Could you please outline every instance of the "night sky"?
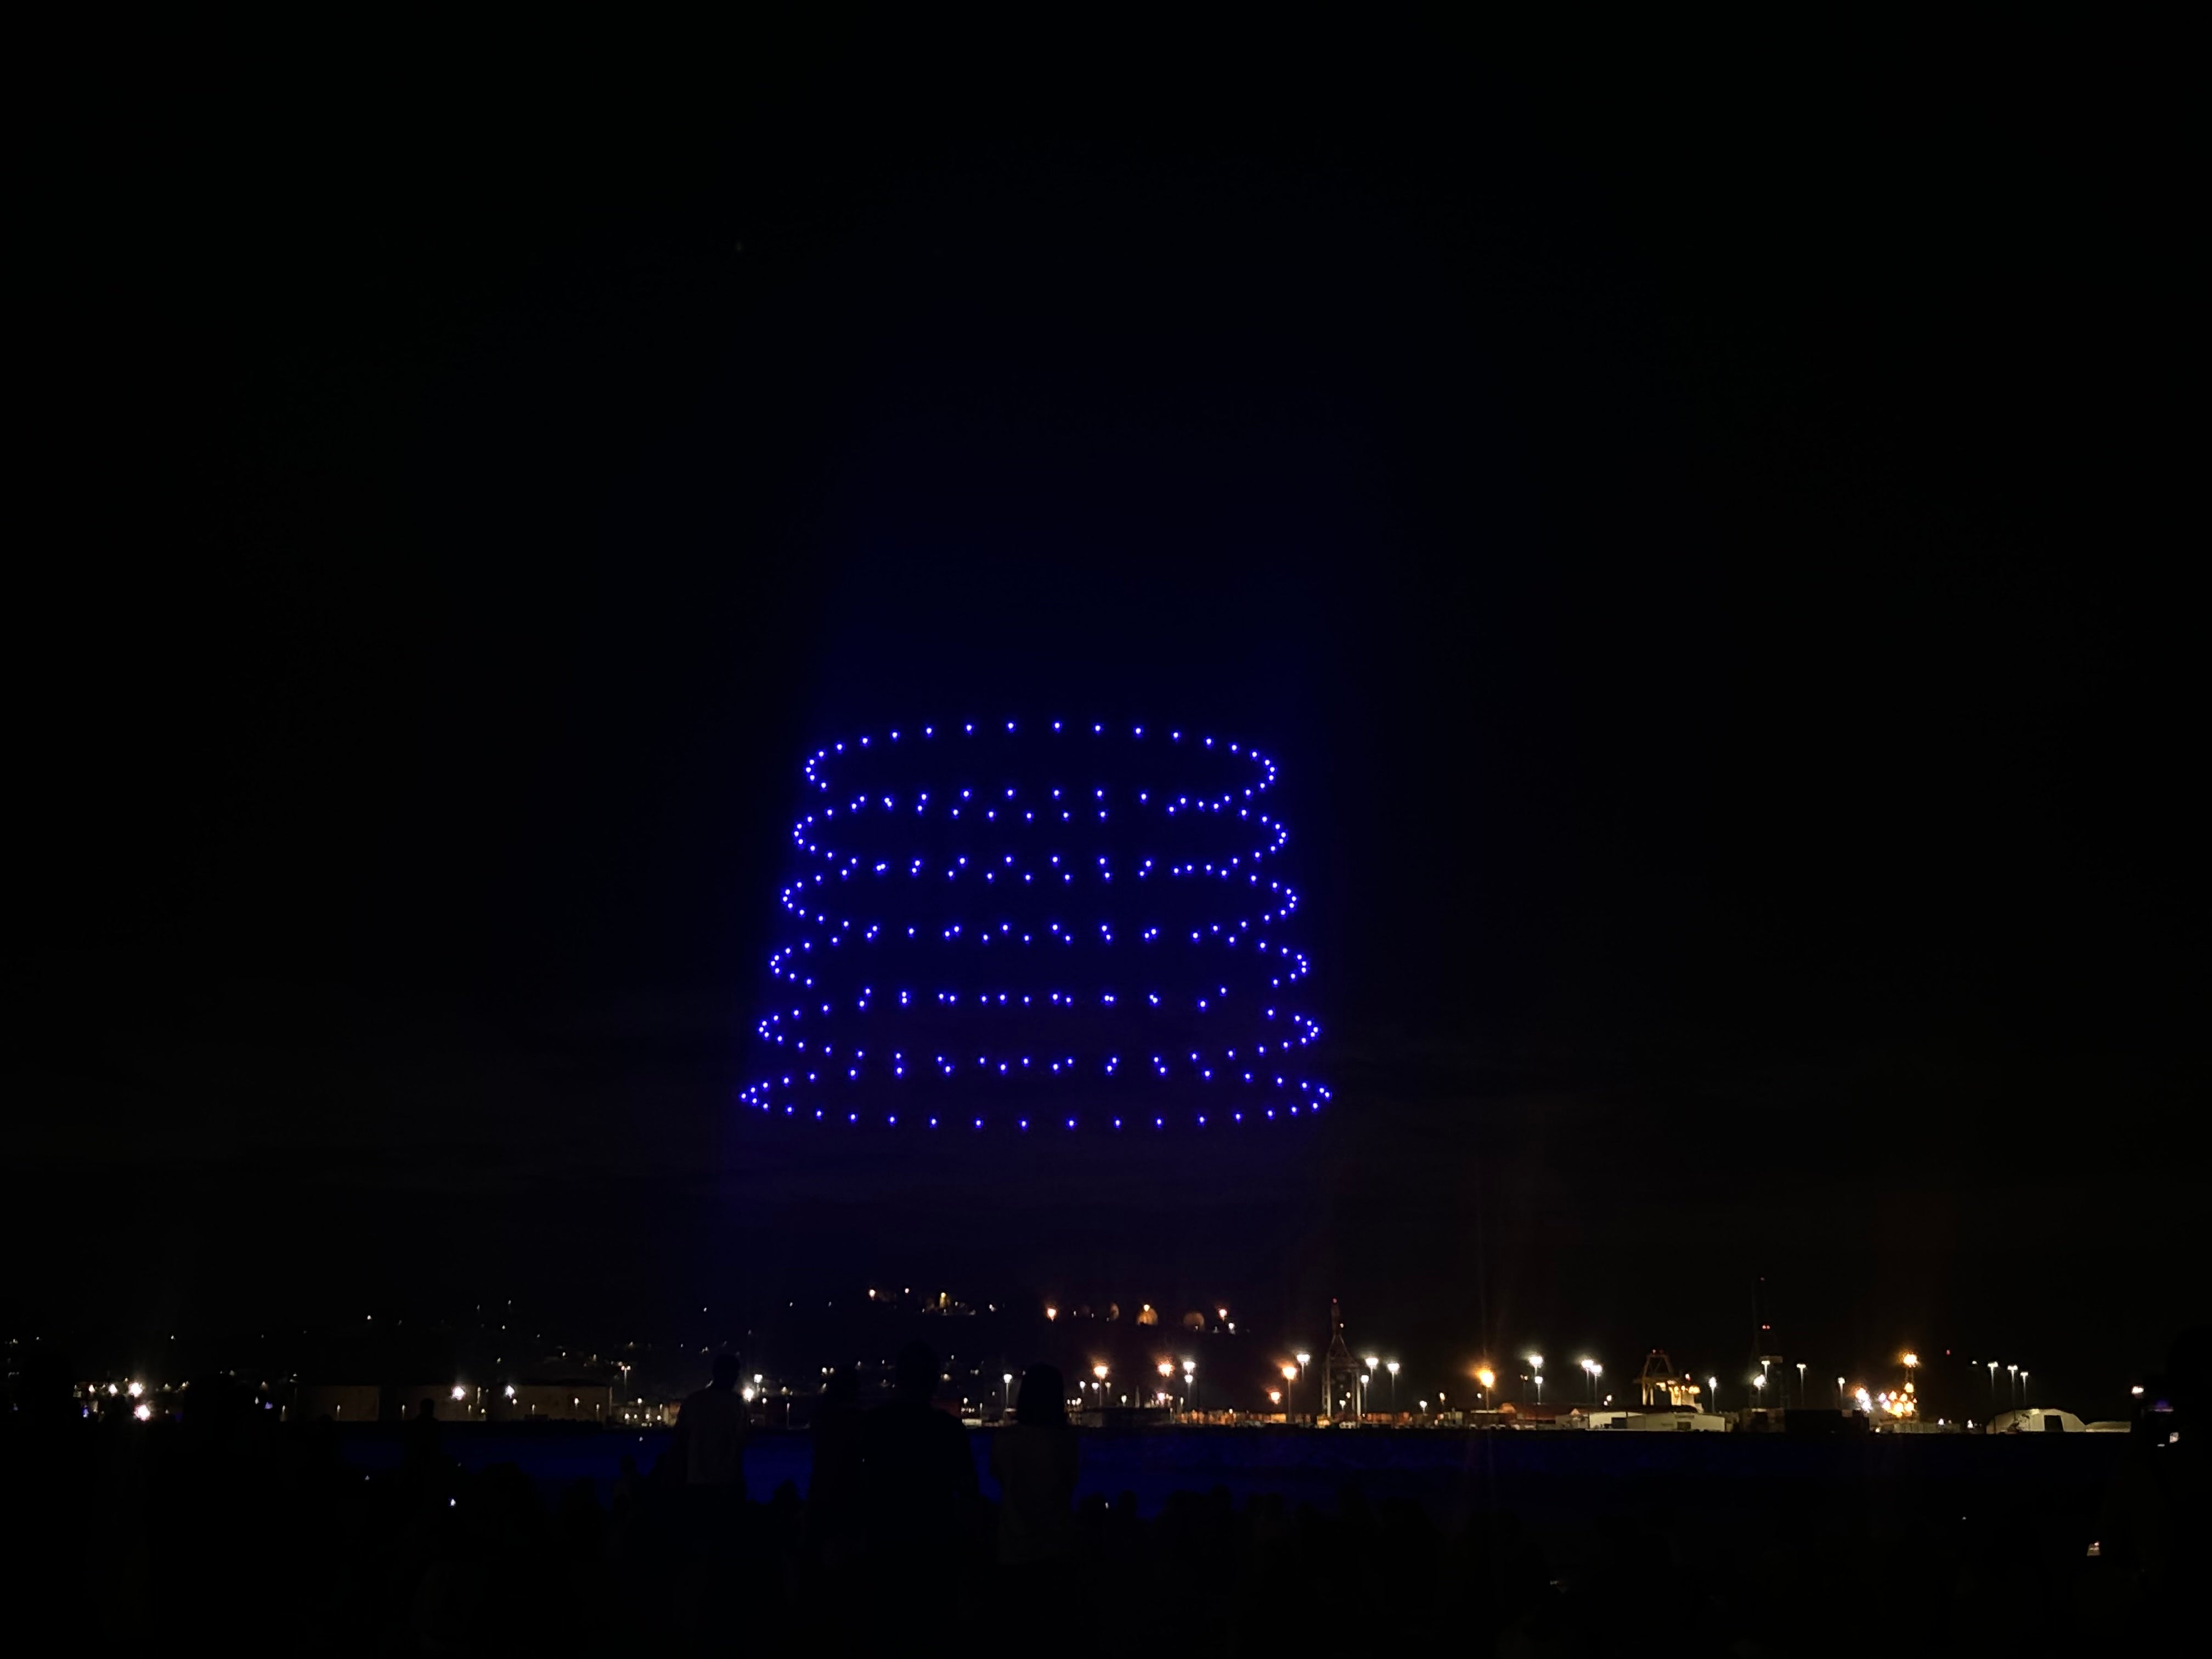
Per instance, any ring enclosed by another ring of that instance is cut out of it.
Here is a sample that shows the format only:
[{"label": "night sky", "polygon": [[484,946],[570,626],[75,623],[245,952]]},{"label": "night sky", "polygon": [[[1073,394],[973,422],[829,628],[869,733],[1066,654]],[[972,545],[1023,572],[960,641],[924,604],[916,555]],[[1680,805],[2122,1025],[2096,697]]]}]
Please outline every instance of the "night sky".
[{"label": "night sky", "polygon": [[[1367,1330],[1443,1364],[1497,1345],[1741,1365],[1762,1273],[1788,1354],[1863,1369],[1901,1346],[2027,1358],[2063,1405],[2100,1416],[2203,1302],[2190,1259],[2207,1171],[2187,1122],[2203,1099],[2198,612],[2178,489],[2194,401],[2180,105],[2156,58],[2110,62],[2063,38],[1506,43],[1444,33],[1113,40],[892,38],[858,27],[798,36],[631,41],[185,35],[53,47],[23,150],[18,332],[29,344],[9,610],[12,860],[5,1144],[9,1331],[187,1329],[520,1297],[580,1324],[883,1277],[984,1294],[1239,1303],[1310,1340],[1333,1293]],[[734,1117],[805,751],[896,720],[1052,716],[1174,720],[1249,738],[1279,757],[1340,1116],[1323,1130],[1094,1161],[1001,1144],[917,1161],[754,1130]]]}]

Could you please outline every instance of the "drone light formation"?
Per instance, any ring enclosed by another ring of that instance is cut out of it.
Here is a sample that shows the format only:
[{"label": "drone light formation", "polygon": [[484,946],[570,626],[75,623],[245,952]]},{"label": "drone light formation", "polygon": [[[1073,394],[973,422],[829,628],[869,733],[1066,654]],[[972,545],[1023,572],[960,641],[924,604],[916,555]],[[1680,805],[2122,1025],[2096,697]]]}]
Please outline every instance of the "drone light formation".
[{"label": "drone light formation", "polygon": [[769,958],[772,1000],[755,1028],[773,1068],[739,1090],[741,1103],[768,1116],[857,1129],[1039,1133],[1223,1130],[1312,1117],[1331,1097],[1307,1061],[1322,1028],[1297,1002],[1311,964],[1289,936],[1299,896],[1273,872],[1288,830],[1264,809],[1276,765],[1249,745],[1170,727],[1006,720],[903,726],[825,745],[804,764],[813,801],[791,832],[799,869],[778,896],[791,932]]}]

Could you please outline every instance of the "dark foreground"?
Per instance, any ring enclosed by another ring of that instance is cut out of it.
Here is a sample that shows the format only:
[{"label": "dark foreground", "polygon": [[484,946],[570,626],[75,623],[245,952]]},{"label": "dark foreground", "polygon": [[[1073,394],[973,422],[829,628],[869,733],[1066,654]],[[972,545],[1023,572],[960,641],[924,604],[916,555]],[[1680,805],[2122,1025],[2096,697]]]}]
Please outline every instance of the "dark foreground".
[{"label": "dark foreground", "polygon": [[804,1526],[805,1437],[760,1437],[747,1457],[752,1502],[717,1507],[664,1477],[664,1437],[549,1429],[348,1431],[239,1413],[223,1421],[10,1425],[7,1469],[19,1628],[53,1609],[57,1642],[171,1644],[205,1635],[241,1651],[512,1654],[728,1651],[769,1644],[803,1651],[1297,1654],[1332,1639],[1382,1652],[1875,1655],[1971,1642],[1980,1650],[2094,1652],[2135,1639],[2154,1617],[2130,1552],[2161,1498],[2142,1437],[1888,1438],[1803,1443],[1764,1437],[1193,1431],[1085,1436],[1079,1557],[1062,1569],[1011,1578],[994,1565],[991,1486],[925,1588],[886,1595],[903,1562],[820,1559]]}]

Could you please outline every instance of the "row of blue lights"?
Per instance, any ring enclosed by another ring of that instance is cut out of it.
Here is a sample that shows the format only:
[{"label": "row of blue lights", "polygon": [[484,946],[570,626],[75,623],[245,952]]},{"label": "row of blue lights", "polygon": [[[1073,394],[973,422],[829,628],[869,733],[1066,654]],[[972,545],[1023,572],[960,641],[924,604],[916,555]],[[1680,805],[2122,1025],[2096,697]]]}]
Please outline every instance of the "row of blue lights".
[{"label": "row of blue lights", "polygon": [[[1121,1010],[1121,1005],[1114,994],[1103,994],[1095,1003],[1085,1003],[1069,992],[1023,993],[1001,991],[967,993],[966,1002],[986,1016],[1006,1011],[1090,1012],[1101,1006]],[[764,1015],[755,1029],[763,1039],[781,1045],[788,1042],[804,1053],[809,1040],[795,1036],[796,1029],[813,1017],[835,1018],[838,1005],[827,1001],[814,1011],[796,1007]],[[895,1008],[923,1012],[963,1008],[963,994],[941,990],[921,1003],[908,991],[896,993],[884,1012]],[[1278,1051],[1310,1045],[1320,1036],[1319,1023],[1297,1011],[1284,1011],[1281,1016],[1294,1034],[1274,1040]],[[1217,1005],[1230,1000],[1225,988],[1214,997],[1194,999],[1189,1012],[1202,1013],[1218,1012]],[[1167,1008],[1170,1000],[1152,993],[1140,1006],[1132,1002],[1131,1015],[1140,1018],[1152,1010]],[[865,994],[851,1005],[852,1013],[867,1012],[877,998]],[[1272,1021],[1279,1017],[1277,1008],[1263,1009],[1261,1018]],[[820,1052],[835,1056],[836,1048],[817,1040]],[[1268,1043],[1260,1041],[1252,1051],[1263,1055],[1268,1052]],[[1237,1050],[1229,1048],[1224,1055],[1233,1060]]]},{"label": "row of blue lights", "polygon": [[[1274,1044],[1278,1056],[1312,1044],[1320,1036],[1319,1024],[1302,1016],[1292,1015],[1294,1035]],[[1205,1049],[1189,1051],[1188,1059],[1192,1067],[1202,1069],[1214,1064],[1230,1065],[1238,1059],[1238,1050],[1232,1047],[1218,1050],[1210,1060]],[[835,1044],[817,1042],[813,1050],[825,1059],[837,1058]],[[781,1047],[787,1043],[787,1034],[764,1028],[760,1035]],[[1101,1068],[1109,1075],[1121,1062],[1121,1055],[1110,1054],[1103,1057]],[[1250,1054],[1264,1059],[1270,1050],[1266,1042],[1251,1045]],[[1159,1054],[1151,1056],[1155,1070],[1166,1076],[1167,1064]],[[810,1051],[805,1039],[790,1039],[789,1045],[802,1054]],[[1012,1059],[1018,1066],[1029,1066],[1033,1056],[1016,1055]],[[866,1049],[855,1048],[850,1051],[854,1062],[865,1059]],[[902,1063],[903,1051],[894,1051],[894,1064]],[[950,1075],[951,1065],[939,1054],[937,1059]],[[781,1016],[771,1016],[763,1027],[769,1027]],[[987,1065],[987,1056],[978,1055],[977,1065]],[[1056,1072],[1061,1062],[1054,1060],[1048,1062]],[[998,1067],[1002,1072],[1007,1068],[1004,1061]],[[1210,1079],[1211,1070],[1203,1071]]]},{"label": "row of blue lights", "polygon": [[[990,880],[1000,874],[1021,876],[1026,883],[1042,874],[1048,881],[1055,874],[1066,883],[1079,872],[1110,883],[1115,876],[1109,856],[1094,854],[1091,866],[1081,864],[1075,854],[1054,852],[1047,854],[1044,866],[1018,864],[1013,854],[1003,854],[999,866],[980,866]],[[892,872],[893,860],[847,853],[840,865],[838,850],[825,842],[806,838],[817,822],[808,817],[793,827],[793,841],[802,852],[835,865],[840,876],[848,878],[866,867],[869,872],[882,875]],[[1269,845],[1218,861],[1194,860],[1164,868],[1161,872],[1173,877],[1202,873],[1226,878],[1249,861],[1255,864],[1287,843],[1287,832],[1270,819],[1263,821],[1275,838]],[[905,873],[911,878],[928,874],[931,862],[925,854],[904,858]],[[966,856],[959,856],[942,873],[952,879],[969,864]],[[1142,879],[1154,872],[1157,861],[1147,860],[1134,870],[1134,878]]]},{"label": "row of blue lights", "polygon": [[[997,1077],[1036,1082],[1050,1076],[1073,1080],[1082,1068],[1074,1055],[1033,1062],[1032,1056],[1012,1056],[994,1060],[989,1054],[978,1054],[974,1068],[987,1079]],[[1267,1077],[1246,1070],[1219,1080],[1328,1098],[1327,1091],[1309,1079],[1293,1082],[1281,1074]],[[940,1054],[929,1057],[939,1078],[953,1078],[960,1069],[957,1060]],[[809,1071],[801,1078],[787,1073],[776,1081],[786,1089],[824,1082],[821,1073]],[[827,1080],[830,1085],[868,1080],[859,1065],[846,1066],[842,1077],[833,1074]],[[893,1064],[870,1075],[905,1079],[908,1065],[902,1054],[895,1056]],[[1203,1066],[1200,1054],[1192,1054],[1192,1070],[1201,1081],[1216,1081],[1213,1069]],[[1115,1056],[1098,1067],[1098,1077],[1116,1077],[1120,1057]],[[1157,1079],[1170,1076],[1170,1069],[1158,1054],[1151,1057]]]},{"label": "row of blue lights", "polygon": [[[1071,863],[1062,866],[1060,855],[1051,855],[1043,869],[1022,866],[1008,854],[994,866],[978,861],[971,871],[969,855],[956,854],[940,872],[946,880],[957,880],[963,874],[981,875],[986,884],[994,884],[1000,876],[1019,877],[1023,884],[1030,886],[1041,874],[1049,886],[1055,875],[1062,885],[1074,885],[1079,875],[1110,884],[1115,876],[1109,861],[1102,854],[1091,868]],[[1225,881],[1234,878],[1233,864],[1193,863],[1161,868],[1149,860],[1134,872],[1133,879],[1145,880],[1156,871],[1171,878],[1202,875]],[[864,872],[881,878],[902,873],[912,880],[932,873],[925,858],[909,859],[903,871],[895,871],[889,860],[878,860]],[[786,908],[794,908],[805,887],[826,885],[826,874],[818,872],[785,888]],[[1282,915],[1295,908],[1296,895],[1285,884],[1268,878],[1264,884],[1286,903]],[[842,881],[862,872],[860,861],[855,858],[836,872]],[[1251,872],[1244,878],[1249,884],[1261,885],[1264,878]]]},{"label": "row of blue lights", "polygon": [[[1224,867],[1235,867],[1247,861],[1255,863],[1280,851],[1288,842],[1288,828],[1267,814],[1239,807],[1237,816],[1264,833],[1266,839],[1249,853],[1236,855],[1224,861]],[[805,815],[793,826],[793,841],[805,853],[835,861],[836,850],[813,837],[823,832],[838,815],[839,808],[834,806]],[[897,811],[896,798],[889,795],[878,798],[855,796],[843,810],[849,823],[869,811]],[[1182,811],[1226,811],[1226,807],[1191,801],[1187,797],[1166,805],[1162,816],[1173,818]],[[924,791],[912,809],[915,817],[927,817],[928,796]],[[982,816],[985,823],[997,824],[999,808],[983,808]],[[944,817],[948,823],[963,817],[960,806],[945,808]],[[1075,821],[1073,813],[1063,808],[1059,814],[1060,822],[1072,826]],[[863,860],[857,854],[847,854],[846,867],[857,869]],[[1023,809],[1022,822],[1032,825],[1036,820],[1034,809]],[[1102,823],[1110,818],[1108,808],[1095,808],[1095,820]],[[902,813],[892,829],[907,828],[907,816]],[[1148,793],[1139,792],[1139,803],[1149,800]],[[963,788],[961,798],[967,799],[972,792]],[[1009,825],[1012,823],[1012,809],[1007,809]],[[1048,807],[1047,829],[1052,828]],[[1016,793],[1010,788],[1006,793],[1010,799]],[[1056,854],[1050,862],[1059,863]]]},{"label": "row of blue lights", "polygon": [[[898,1113],[833,1113],[819,1105],[810,1113],[785,1103],[782,1117],[809,1117],[818,1124],[847,1124],[855,1128],[880,1123],[886,1128],[898,1128]],[[1146,1129],[1146,1119],[1138,1114],[1122,1117],[1105,1117],[1103,1126],[1117,1130],[1127,1123]],[[992,1120],[988,1112],[968,1117],[952,1117],[951,1125],[983,1128]],[[1042,1124],[1074,1130],[1081,1127],[1085,1119],[1079,1114],[1066,1119],[1036,1119]],[[1213,1113],[1233,1127],[1245,1122],[1245,1113]],[[1274,1108],[1252,1113],[1252,1122],[1274,1121]],[[945,1119],[921,1114],[921,1125],[937,1129]],[[1306,1117],[1321,1117],[1321,1102],[1307,1102]],[[1151,1118],[1151,1128],[1169,1128],[1165,1114]],[[1015,1116],[1013,1126],[1026,1135],[1031,1120]],[[748,1106],[759,1106],[759,1109],[775,1115],[773,1106],[748,1098]],[[1201,1112],[1192,1121],[1198,1128],[1206,1128],[1208,1115]],[[1286,1117],[1299,1117],[1297,1105],[1282,1109]],[[911,1125],[918,1115],[909,1110],[905,1116]],[[1092,1117],[1093,1126],[1102,1126],[1097,1117]]]},{"label": "row of blue lights", "polygon": [[[987,1013],[1005,1010],[1032,1009],[1042,1012],[1056,1007],[1065,1012],[1087,1012],[1100,1006],[1119,1009],[1121,1005],[1113,994],[1104,994],[1089,1003],[1067,992],[1019,993],[965,993],[965,1001]],[[957,1008],[963,1006],[963,993],[941,990],[918,1004],[910,992],[901,991],[894,996],[890,1006],[905,1009]],[[787,1019],[795,1026],[810,1018],[810,1011],[797,1007],[765,1015],[756,1029],[763,1037],[783,1042],[786,1035],[774,1030]],[[1320,1028],[1310,1018],[1294,1011],[1288,1013],[1287,1021],[1305,1034],[1283,1042],[1304,1043],[1311,1042]],[[1213,1012],[1217,1003],[1229,1000],[1224,992],[1212,998],[1196,998],[1190,1006],[1193,1012]],[[1154,993],[1132,1009],[1138,1013],[1168,1006],[1168,1000]],[[852,1012],[866,1012],[876,998],[865,994],[852,1004]],[[837,1012],[836,1003],[825,1002],[815,1012],[827,1018]],[[1276,1018],[1276,1009],[1263,1010],[1263,1018]]]},{"label": "row of blue lights", "polygon": [[[1221,805],[1231,805],[1236,799],[1253,799],[1273,785],[1276,771],[1275,763],[1255,749],[1230,742],[1222,746],[1224,751],[1258,766],[1259,781],[1243,789],[1235,798],[1226,794],[1212,799]],[[824,770],[836,756],[848,753],[848,744],[837,742],[818,750],[804,763],[803,771],[807,781],[826,793],[831,787]],[[1060,720],[1049,722],[1049,733],[1057,736],[1080,730]],[[851,741],[852,750],[866,750],[875,741],[872,735],[863,735]],[[1091,736],[1103,738],[1115,734],[1103,722],[1093,722],[1089,729]],[[971,738],[978,734],[978,724],[969,720],[961,725],[957,734]],[[1192,739],[1196,748],[1215,750],[1217,739],[1208,736]],[[1129,729],[1131,740],[1144,741],[1147,728],[1139,725]],[[939,735],[935,726],[922,726],[921,740],[932,741]],[[1184,742],[1184,732],[1170,729],[1166,740],[1177,745]],[[1018,721],[1006,720],[1003,732],[1008,736],[1018,734]],[[890,744],[900,743],[902,732],[894,728],[887,733]]]}]

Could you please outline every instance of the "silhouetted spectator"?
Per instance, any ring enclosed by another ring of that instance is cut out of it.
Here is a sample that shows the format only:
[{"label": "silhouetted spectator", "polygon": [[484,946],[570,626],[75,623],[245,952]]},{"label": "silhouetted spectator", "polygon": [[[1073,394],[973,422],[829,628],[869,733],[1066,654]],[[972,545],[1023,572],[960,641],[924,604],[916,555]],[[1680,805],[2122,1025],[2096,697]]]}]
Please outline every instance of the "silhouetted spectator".
[{"label": "silhouetted spectator", "polygon": [[2154,1647],[2160,1636],[2199,1620],[2185,1611],[2200,1598],[2204,1565],[2212,1551],[2212,1484],[2204,1474],[2204,1407],[2212,1386],[2212,1326],[2183,1331],[2172,1345],[2165,1373],[2150,1380],[2124,1457],[2095,1521],[2097,1558],[2078,1589],[2076,1604],[2083,1635],[2095,1637],[2115,1650]]},{"label": "silhouetted spectator", "polygon": [[805,1551],[810,1565],[832,1573],[857,1559],[864,1530],[865,1490],[861,1440],[863,1415],[859,1407],[857,1384],[849,1371],[834,1371],[824,1382],[817,1402],[810,1430],[811,1468],[805,1511]]},{"label": "silhouetted spectator", "polygon": [[1038,1363],[1024,1371],[1012,1425],[991,1437],[990,1463],[1001,1492],[997,1528],[998,1590],[1008,1638],[1019,1640],[1051,1627],[1055,1611],[1071,1589],[1071,1567],[1078,1539],[1073,1504],[1079,1461],[1079,1441],[1066,1416],[1064,1378],[1057,1367]]},{"label": "silhouetted spectator", "polygon": [[399,1485],[410,1506],[422,1507],[450,1495],[453,1468],[443,1454],[434,1401],[426,1398],[420,1401],[404,1425],[404,1449]]},{"label": "silhouetted spectator", "polygon": [[1075,1547],[1073,1502],[1079,1461],[1079,1442],[1066,1417],[1064,1380],[1057,1367],[1042,1364],[1030,1366],[1024,1376],[1013,1426],[992,1436],[989,1461],[1002,1492],[998,1529],[998,1560],[1006,1567],[1065,1561]]},{"label": "silhouetted spectator", "polygon": [[634,1453],[624,1452],[619,1458],[617,1474],[611,1488],[611,1510],[617,1522],[626,1517],[637,1501],[643,1482]]},{"label": "silhouetted spectator", "polygon": [[[900,1351],[895,1364],[895,1399],[866,1414],[861,1425],[862,1464],[866,1486],[868,1559],[879,1586],[876,1601],[910,1651],[915,1633],[936,1640],[957,1592],[954,1572],[978,1492],[974,1462],[959,1421],[932,1403],[939,1376],[934,1350],[917,1341]],[[900,1612],[926,1606],[936,1608],[938,1617],[918,1628]]]},{"label": "silhouetted spectator", "polygon": [[736,1356],[726,1353],[714,1358],[710,1385],[687,1396],[680,1407],[677,1432],[684,1443],[685,1480],[691,1486],[735,1487],[742,1493],[744,1483],[744,1447],[748,1429],[747,1404],[738,1393],[739,1365]]}]

